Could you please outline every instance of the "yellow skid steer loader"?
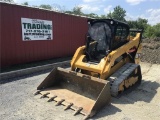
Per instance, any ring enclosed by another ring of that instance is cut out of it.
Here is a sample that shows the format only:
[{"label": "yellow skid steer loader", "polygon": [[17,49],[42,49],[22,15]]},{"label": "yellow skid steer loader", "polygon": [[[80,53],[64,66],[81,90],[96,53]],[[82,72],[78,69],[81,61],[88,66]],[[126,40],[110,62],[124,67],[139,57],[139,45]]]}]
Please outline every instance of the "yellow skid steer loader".
[{"label": "yellow skid steer loader", "polygon": [[54,68],[51,72],[38,87],[35,95],[42,94],[41,98],[48,97],[48,102],[55,101],[57,102],[56,105],[63,105],[65,106],[64,110],[71,109],[75,110],[74,115],[81,113],[86,116],[85,119],[93,116],[98,112],[106,105],[110,102],[111,96],[116,96],[120,94],[124,91],[133,86],[140,84],[142,78],[141,71],[139,63],[140,59],[139,59],[141,52],[141,44],[142,30],[130,30],[128,24],[112,19],[89,19],[88,22],[89,28],[88,33],[86,37],[86,45],[79,47],[76,51],[71,61],[71,65],[69,69],[59,68]]}]

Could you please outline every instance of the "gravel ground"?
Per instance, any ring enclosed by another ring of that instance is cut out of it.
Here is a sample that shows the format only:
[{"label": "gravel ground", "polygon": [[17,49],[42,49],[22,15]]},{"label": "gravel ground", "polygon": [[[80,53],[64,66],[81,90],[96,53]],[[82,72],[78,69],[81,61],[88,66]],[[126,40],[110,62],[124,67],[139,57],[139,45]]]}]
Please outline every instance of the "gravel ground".
[{"label": "gravel ground", "polygon": [[[2,81],[3,84],[0,84],[0,112],[1,120],[32,120],[30,119],[37,120],[71,120],[73,119],[80,120],[85,116],[81,115],[73,116],[73,111],[71,110],[63,111],[64,106],[55,106],[55,102],[48,103],[46,98],[40,100],[40,95],[34,96],[33,93],[35,92],[36,88],[41,82],[47,76],[49,72],[39,74],[13,79],[10,81]],[[130,93],[124,95],[119,98],[112,98],[111,104],[100,111],[93,119],[106,120],[106,119],[111,120],[144,120],[142,119],[151,120],[159,120],[160,116],[160,78],[159,74],[160,68],[160,64],[141,63],[143,76],[143,80],[141,86],[140,86]]]}]

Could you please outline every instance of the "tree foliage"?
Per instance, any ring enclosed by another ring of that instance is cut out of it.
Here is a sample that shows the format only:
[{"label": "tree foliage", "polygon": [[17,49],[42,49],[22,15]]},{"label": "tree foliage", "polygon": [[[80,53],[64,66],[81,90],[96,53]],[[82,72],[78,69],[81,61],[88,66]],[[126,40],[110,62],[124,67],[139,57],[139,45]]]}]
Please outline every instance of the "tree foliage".
[{"label": "tree foliage", "polygon": [[153,25],[153,29],[155,30],[154,36],[159,37],[160,37],[160,23],[156,24],[154,27]]},{"label": "tree foliage", "polygon": [[157,24],[153,26],[149,25],[147,27],[145,33],[145,37],[150,37],[148,38],[152,37],[150,38],[156,37],[160,37],[160,23],[157,23]]},{"label": "tree foliage", "polygon": [[84,15],[84,13],[82,11],[82,7],[76,6],[70,11],[65,11],[65,13],[73,14],[78,15]]},{"label": "tree foliage", "polygon": [[120,21],[127,21],[125,20],[126,12],[126,11],[118,5],[118,6],[115,7],[113,12],[108,13],[107,17],[110,18],[116,19]]},{"label": "tree foliage", "polygon": [[128,22],[128,23],[130,27],[130,28],[139,29],[143,29],[144,33],[143,36],[148,37],[160,37],[160,23],[159,23],[156,25],[152,26],[148,24],[148,20],[147,19],[139,18],[136,20],[131,20],[127,21],[125,20],[126,12],[124,9],[119,6],[116,6],[113,11],[114,12],[110,12],[106,15],[100,15],[100,16],[94,13],[92,13],[86,14],[82,12],[82,7],[79,7],[78,6],[74,7],[71,11],[65,11],[65,13],[80,15],[82,15],[93,18],[104,19],[109,18],[116,19],[120,21]]},{"label": "tree foliage", "polygon": [[21,4],[23,5],[29,5],[28,2],[24,2],[24,3]]},{"label": "tree foliage", "polygon": [[99,18],[99,16],[98,15],[94,13],[89,13],[91,14],[84,14],[87,16],[93,18]]},{"label": "tree foliage", "polygon": [[51,10],[52,8],[52,6],[51,5],[43,4],[38,7]]},{"label": "tree foliage", "polygon": [[113,19],[112,18],[112,12],[110,12],[107,14],[107,18]]},{"label": "tree foliage", "polygon": [[100,18],[102,19],[106,19],[108,17],[105,15],[101,15]]},{"label": "tree foliage", "polygon": [[97,14],[93,13],[86,14],[82,12],[82,7],[78,6],[76,6],[70,11],[65,11],[65,13],[73,14],[78,15],[82,15],[87,17],[96,18],[100,18]]},{"label": "tree foliage", "polygon": [[138,20],[127,21],[131,29],[132,28],[137,29],[141,29],[145,30],[147,28],[148,24],[148,20],[147,19],[139,18],[138,19]]},{"label": "tree foliage", "polygon": [[73,11],[73,14],[79,15],[83,15],[82,8],[82,7],[77,6],[75,7],[74,7],[72,11]]},{"label": "tree foliage", "polygon": [[[128,22],[128,23],[130,27],[131,28],[138,29],[142,29],[144,30],[144,34],[142,34],[146,37],[160,37],[160,23],[156,24],[157,25],[152,26],[148,24],[148,20],[147,19],[139,18],[136,20],[131,20],[127,21],[125,20],[126,12],[120,5],[119,7],[119,5],[114,8],[112,12],[110,12],[106,15],[100,15],[100,16],[94,13],[92,13],[86,14],[82,12],[82,7],[78,6],[76,6],[71,10],[66,11],[63,5],[63,9],[60,5],[56,5],[58,4],[52,6],[47,4],[43,4],[39,6],[36,6],[34,7],[38,7],[51,10],[61,10],[61,12],[72,14],[78,15],[82,15],[88,17],[99,19],[104,19],[109,18],[116,19],[120,21]],[[10,2],[14,3],[14,0],[0,0],[6,2]],[[21,3],[24,5],[28,5],[28,2],[23,2],[25,3]]]}]

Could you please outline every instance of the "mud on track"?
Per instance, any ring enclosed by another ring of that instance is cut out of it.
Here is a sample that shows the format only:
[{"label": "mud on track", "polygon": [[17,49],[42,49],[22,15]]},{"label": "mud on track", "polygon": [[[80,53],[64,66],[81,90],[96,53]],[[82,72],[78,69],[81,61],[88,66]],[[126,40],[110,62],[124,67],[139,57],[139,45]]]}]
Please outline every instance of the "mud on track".
[{"label": "mud on track", "polygon": [[[51,120],[74,120],[72,119],[80,120],[84,117],[81,115],[73,116],[73,111],[71,110],[63,111],[64,106],[55,106],[55,102],[48,103],[46,98],[40,100],[40,95],[33,96],[33,92],[35,92],[36,88],[40,83],[48,74],[48,72],[42,74],[29,76],[13,79],[12,78],[12,82],[7,81],[0,85],[0,114],[1,120],[46,120],[44,119]],[[144,120],[142,119],[150,120],[154,119],[155,120],[159,120],[160,116],[160,77],[159,73],[160,69],[160,64],[141,63],[143,75],[142,85],[140,86],[133,91],[127,94],[125,94],[119,98],[112,98],[111,104],[103,109],[94,117],[91,119],[106,120]]]}]

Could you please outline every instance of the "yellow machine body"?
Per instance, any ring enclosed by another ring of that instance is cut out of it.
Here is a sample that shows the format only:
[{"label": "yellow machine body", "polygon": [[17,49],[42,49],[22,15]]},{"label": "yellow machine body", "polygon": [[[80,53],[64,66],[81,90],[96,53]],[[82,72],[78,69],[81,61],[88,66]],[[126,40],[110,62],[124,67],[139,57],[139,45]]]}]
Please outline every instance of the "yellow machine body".
[{"label": "yellow machine body", "polygon": [[[126,42],[118,47],[113,49],[105,54],[100,58],[98,62],[90,61],[92,60],[87,60],[87,47],[92,48],[96,47],[97,41],[95,40],[89,39],[91,42],[87,45],[82,46],[77,49],[72,59],[70,68],[54,68],[51,72],[37,88],[38,91],[34,95],[41,94],[41,98],[45,97],[49,98],[48,102],[55,101],[57,106],[62,105],[66,106],[65,110],[69,109],[73,109],[75,111],[74,115],[80,113],[86,116],[85,119],[91,117],[101,110],[104,106],[110,103],[111,96],[116,96],[120,93],[129,88],[135,84],[140,83],[142,78],[139,64],[140,60],[139,58],[141,53],[141,41],[142,31],[132,31],[137,33],[134,37],[129,34],[127,34],[126,38]],[[119,22],[111,20],[107,20],[108,24],[110,24],[120,32],[124,30],[124,27],[122,30],[114,26],[123,25],[129,27],[124,23]],[[98,28],[102,28],[106,32],[108,27],[100,24],[105,22],[97,19],[97,25],[102,25]],[[118,43],[121,37],[117,35],[113,37],[113,42]],[[105,36],[110,36],[111,34],[106,33]],[[103,33],[102,31],[96,35]],[[93,27],[96,29],[97,26]]]},{"label": "yellow machine body", "polygon": [[[113,51],[108,55],[102,59],[101,60],[99,64],[95,65],[96,64],[91,64],[84,62],[83,62],[86,56],[84,55],[84,51],[86,47],[86,46],[79,47],[75,53],[71,61],[71,70],[75,70],[75,68],[78,68],[89,71],[91,76],[92,74],[93,73],[91,72],[100,74],[100,78],[102,79],[106,79],[108,77],[112,74],[123,65],[126,63],[130,62],[129,58],[124,59],[120,61],[117,65],[114,65],[117,58],[119,58],[122,54],[127,53],[134,47],[138,48],[139,53],[140,53],[141,49],[139,46],[139,48],[138,47],[139,45],[139,44],[141,33],[137,33],[136,35],[133,39],[129,39],[129,41],[128,43]],[[139,57],[135,59],[137,64],[140,60]],[[93,42],[91,45],[94,44]]]}]

